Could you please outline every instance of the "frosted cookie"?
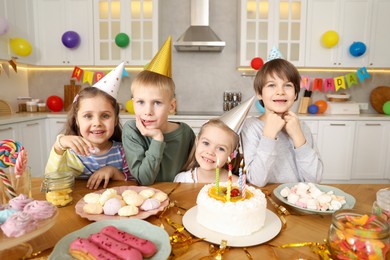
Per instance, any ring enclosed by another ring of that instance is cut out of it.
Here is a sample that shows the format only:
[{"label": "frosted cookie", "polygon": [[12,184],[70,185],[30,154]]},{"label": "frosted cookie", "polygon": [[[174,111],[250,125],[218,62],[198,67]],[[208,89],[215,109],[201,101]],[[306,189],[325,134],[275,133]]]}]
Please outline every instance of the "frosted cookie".
[{"label": "frosted cookie", "polygon": [[113,254],[103,249],[97,245],[85,238],[77,238],[71,242],[69,248],[69,252],[74,258],[79,259],[116,259],[117,257]]},{"label": "frosted cookie", "polygon": [[140,191],[139,194],[140,195],[144,197],[145,199],[150,198],[155,194],[155,191],[151,189],[147,189]]},{"label": "frosted cookie", "polygon": [[162,192],[157,192],[151,197],[158,200],[161,202],[165,201],[168,197],[166,193]]},{"label": "frosted cookie", "polygon": [[141,210],[147,211],[155,209],[160,207],[161,204],[159,200],[152,198],[148,199],[146,199],[142,205],[140,207]]},{"label": "frosted cookie", "polygon": [[136,215],[140,212],[139,211],[138,207],[137,207],[133,205],[126,205],[128,206],[121,207],[118,212],[118,215],[121,216],[127,217],[131,216]]},{"label": "frosted cookie", "polygon": [[107,200],[103,206],[103,211],[105,215],[115,215],[117,214],[119,210],[122,206],[121,200],[115,197],[116,198],[112,198],[108,200]]},{"label": "frosted cookie", "polygon": [[103,212],[103,206],[99,203],[88,203],[90,204],[85,204],[83,207],[83,212],[88,213],[86,214],[91,214],[95,215],[102,214]]},{"label": "frosted cookie", "polygon": [[104,205],[106,201],[117,196],[118,195],[116,190],[115,189],[109,188],[110,189],[106,189],[101,195],[99,199],[99,203],[102,205]]},{"label": "frosted cookie", "polygon": [[33,201],[33,199],[28,197],[28,196],[24,194],[21,194],[9,200],[9,208],[14,209],[19,211],[23,209],[27,204]]},{"label": "frosted cookie", "polygon": [[129,189],[124,191],[123,191],[121,195],[123,196],[121,197],[124,197],[131,194],[139,194],[134,190]]},{"label": "frosted cookie", "polygon": [[123,197],[123,199],[127,205],[133,205],[138,207],[139,206],[144,202],[145,198],[142,196],[138,194],[130,194],[128,195]]},{"label": "frosted cookie", "polygon": [[57,209],[53,204],[47,201],[43,200],[34,200],[26,205],[23,209],[23,212],[25,212],[31,215],[33,219],[38,220],[43,220],[51,218],[55,213]]},{"label": "frosted cookie", "polygon": [[100,203],[100,200],[101,194],[95,193],[90,193],[86,194],[83,198],[84,202],[88,204],[99,203]]},{"label": "frosted cookie", "polygon": [[4,233],[7,237],[18,237],[23,235],[31,231],[36,229],[37,225],[37,222],[32,218],[30,214],[27,213],[22,211],[18,211],[10,216],[1,226],[1,228]]}]

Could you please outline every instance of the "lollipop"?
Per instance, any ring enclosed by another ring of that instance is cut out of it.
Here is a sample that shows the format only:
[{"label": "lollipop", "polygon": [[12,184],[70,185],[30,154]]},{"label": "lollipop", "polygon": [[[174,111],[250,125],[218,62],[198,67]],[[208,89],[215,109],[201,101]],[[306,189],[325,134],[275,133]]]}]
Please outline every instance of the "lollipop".
[{"label": "lollipop", "polygon": [[9,197],[12,198],[16,197],[17,195],[10,181],[4,171],[0,169],[0,177],[5,187]]},{"label": "lollipop", "polygon": [[22,147],[22,149],[19,153],[17,158],[15,166],[15,170],[16,178],[19,178],[25,170],[27,166],[28,157],[27,154],[26,150]]}]

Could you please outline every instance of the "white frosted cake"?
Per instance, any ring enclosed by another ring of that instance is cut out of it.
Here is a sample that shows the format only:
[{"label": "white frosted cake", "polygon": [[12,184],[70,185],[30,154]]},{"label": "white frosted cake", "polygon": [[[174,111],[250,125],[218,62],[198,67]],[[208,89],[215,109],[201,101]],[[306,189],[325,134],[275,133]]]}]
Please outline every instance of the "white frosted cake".
[{"label": "white frosted cake", "polygon": [[208,229],[224,234],[232,236],[244,236],[249,235],[261,229],[264,225],[265,221],[267,201],[264,194],[258,189],[253,188],[255,187],[246,186],[246,195],[244,199],[239,192],[238,187],[233,186],[232,189],[230,202],[226,202],[226,183],[220,183],[218,195],[217,193],[215,184],[209,184],[204,186],[199,193],[197,199],[197,222]]}]

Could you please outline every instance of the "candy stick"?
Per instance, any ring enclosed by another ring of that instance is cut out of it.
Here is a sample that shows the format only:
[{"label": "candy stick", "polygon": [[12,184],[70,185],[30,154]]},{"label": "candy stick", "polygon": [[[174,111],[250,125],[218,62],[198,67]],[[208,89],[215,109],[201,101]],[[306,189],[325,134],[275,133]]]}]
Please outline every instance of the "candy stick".
[{"label": "candy stick", "polygon": [[22,175],[25,170],[27,166],[28,156],[26,150],[23,148],[19,153],[17,157],[17,159],[15,165],[15,172],[16,178],[18,178]]},{"label": "candy stick", "polygon": [[9,197],[12,198],[16,197],[17,195],[10,181],[4,171],[0,169],[0,177],[5,187]]}]

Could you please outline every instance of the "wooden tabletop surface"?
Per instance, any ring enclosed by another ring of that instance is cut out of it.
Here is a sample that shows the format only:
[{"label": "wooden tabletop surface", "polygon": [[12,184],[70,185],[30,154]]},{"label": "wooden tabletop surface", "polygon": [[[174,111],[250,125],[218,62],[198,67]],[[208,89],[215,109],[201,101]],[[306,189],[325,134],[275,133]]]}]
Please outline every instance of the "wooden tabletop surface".
[{"label": "wooden tabletop surface", "polygon": [[[328,230],[331,223],[331,215],[302,215],[290,208],[286,207],[293,214],[284,217],[287,224],[276,237],[265,243],[246,248],[250,255],[255,259],[319,259],[317,255],[313,253],[309,247],[285,248],[277,248],[272,246],[278,246],[290,243],[307,242],[317,242],[322,243],[327,237]],[[64,236],[85,226],[92,222],[75,214],[75,206],[80,199],[86,194],[93,191],[85,188],[86,182],[77,180],[75,188],[73,204],[59,209],[59,214],[56,224],[45,233],[35,238],[28,242],[35,252],[43,250],[35,259],[47,259],[56,243]],[[164,213],[164,217],[168,217],[172,220],[178,223],[182,223],[182,214],[188,209],[196,205],[196,198],[199,191],[204,185],[203,184],[171,183],[155,183],[152,187],[160,190],[168,194],[174,187],[175,189],[169,196],[170,200],[175,202],[181,209],[174,207],[170,208]],[[389,184],[330,184],[329,186],[336,187],[355,197],[356,203],[354,208],[361,211],[371,212],[372,205],[376,198],[376,193],[379,189],[389,187]],[[202,241],[192,244],[186,252],[180,256],[174,257],[174,259],[199,259],[205,256],[209,255],[209,242]],[[0,259],[17,259],[24,255],[26,248],[19,246],[6,250],[0,251]],[[230,247],[228,251],[223,254],[223,259],[249,259],[246,254],[243,248]],[[149,222],[158,226],[164,225],[166,231],[170,235],[176,230],[168,225],[164,218],[160,218],[156,215],[145,219]],[[32,182],[32,193],[34,199],[42,200],[45,199],[45,194],[40,191],[40,186],[42,179],[36,178]],[[128,182],[112,181],[108,187],[125,186],[132,185]],[[273,184],[262,188],[271,192],[279,185]],[[275,209],[268,200],[268,209],[276,213]],[[276,203],[281,204],[278,199],[271,195]]]}]

